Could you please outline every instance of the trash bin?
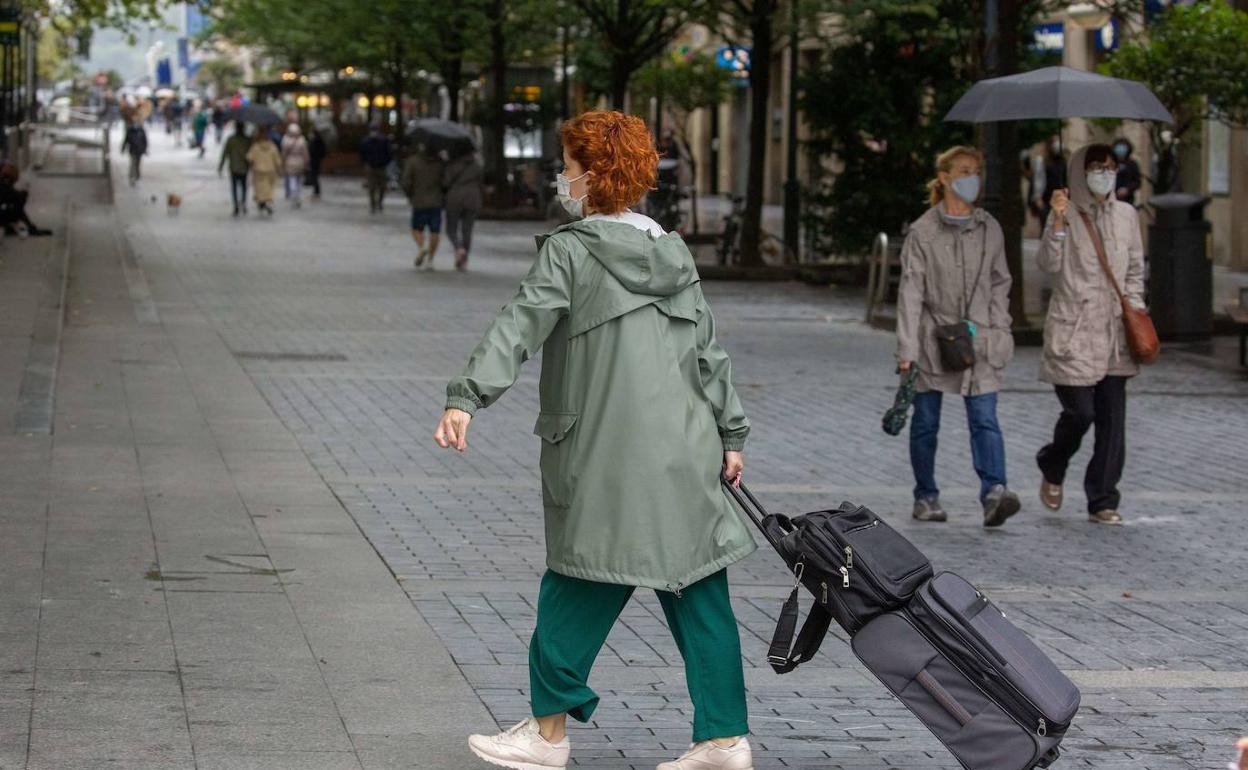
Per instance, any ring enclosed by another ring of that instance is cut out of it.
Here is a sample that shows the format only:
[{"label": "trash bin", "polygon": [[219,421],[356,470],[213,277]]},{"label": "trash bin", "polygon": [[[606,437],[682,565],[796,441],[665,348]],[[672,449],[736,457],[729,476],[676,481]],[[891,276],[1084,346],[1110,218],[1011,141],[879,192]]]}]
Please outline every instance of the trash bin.
[{"label": "trash bin", "polygon": [[1212,265],[1208,242],[1211,225],[1204,218],[1204,210],[1211,199],[1187,193],[1170,193],[1151,198],[1147,204],[1155,213],[1154,223],[1149,227],[1148,248],[1148,301],[1150,313],[1160,338],[1169,340],[1208,339],[1212,332]]}]

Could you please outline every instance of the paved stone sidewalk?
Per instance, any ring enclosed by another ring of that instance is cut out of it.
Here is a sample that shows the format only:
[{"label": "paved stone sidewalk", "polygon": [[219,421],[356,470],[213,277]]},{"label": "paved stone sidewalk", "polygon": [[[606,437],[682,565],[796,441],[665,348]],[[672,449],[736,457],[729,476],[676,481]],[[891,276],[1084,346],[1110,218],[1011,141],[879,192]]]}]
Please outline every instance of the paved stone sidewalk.
[{"label": "paved stone sidewalk", "polygon": [[[962,407],[949,400],[937,472],[954,516],[948,525],[919,527],[908,518],[910,477],[905,440],[882,435],[878,419],[892,398],[891,338],[858,324],[861,308],[854,293],[794,285],[718,284],[706,286],[754,431],[747,450],[747,479],[775,509],[797,512],[850,498],[872,505],[946,568],[957,570],[987,590],[1083,686],[1084,704],[1060,767],[1168,769],[1220,767],[1236,734],[1248,730],[1248,597],[1243,578],[1248,471],[1241,440],[1248,432],[1248,379],[1200,356],[1175,350],[1131,385],[1123,529],[1086,526],[1076,488],[1062,514],[1044,513],[1035,501],[1034,451],[1045,441],[1058,411],[1055,397],[1035,379],[1037,351],[1023,349],[1009,370],[1000,408],[1013,484],[1025,495],[1025,511],[998,532],[980,528]],[[531,362],[513,391],[474,422],[466,456],[437,450],[428,438],[442,405],[443,389],[529,264],[535,225],[482,222],[470,273],[453,273],[445,250],[434,274],[415,274],[400,202],[371,218],[356,183],[329,179],[324,200],[294,212],[281,205],[273,221],[229,219],[226,189],[205,160],[149,163],[149,190],[179,189],[187,199],[177,219],[123,189],[118,206],[134,219],[126,229],[159,304],[177,297],[169,312],[194,321],[197,338],[220,347],[196,372],[240,366],[265,402],[280,452],[243,454],[237,466],[293,490],[331,489],[324,513],[343,505],[439,639],[435,650],[389,636],[414,668],[450,664],[500,726],[526,715],[526,649],[543,561],[534,421],[538,362]],[[833,640],[797,674],[777,678],[764,664],[766,641],[788,584],[778,560],[765,549],[732,570],[759,768],[955,768],[957,762],[856,663],[846,644]],[[607,644],[592,682],[604,698],[592,725],[573,729],[577,767],[647,769],[685,749],[690,713],[679,658],[653,597],[638,594]],[[476,767],[458,746],[462,733],[496,725],[467,718],[432,730],[446,750],[402,767]],[[420,717],[437,717],[445,701],[420,693]],[[214,434],[230,441],[228,422]],[[339,558],[327,542],[323,558]],[[259,432],[235,439],[243,447]]]}]

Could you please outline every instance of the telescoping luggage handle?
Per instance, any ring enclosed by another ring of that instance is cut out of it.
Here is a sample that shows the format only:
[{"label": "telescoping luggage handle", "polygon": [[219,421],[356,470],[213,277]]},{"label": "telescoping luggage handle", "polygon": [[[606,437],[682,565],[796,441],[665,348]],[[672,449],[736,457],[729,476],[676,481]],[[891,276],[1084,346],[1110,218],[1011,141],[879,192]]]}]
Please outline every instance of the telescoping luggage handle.
[{"label": "telescoping luggage handle", "polygon": [[[804,563],[800,560],[792,567],[794,574],[794,585],[790,595],[783,605],[768,652],[768,662],[779,675],[793,670],[801,663],[814,657],[830,627],[832,616],[824,606],[816,600],[794,643],[799,613],[799,594],[804,568]],[[766,510],[744,484],[737,486],[721,479],[726,489],[773,547],[783,554],[763,523],[763,519],[768,515]]]}]

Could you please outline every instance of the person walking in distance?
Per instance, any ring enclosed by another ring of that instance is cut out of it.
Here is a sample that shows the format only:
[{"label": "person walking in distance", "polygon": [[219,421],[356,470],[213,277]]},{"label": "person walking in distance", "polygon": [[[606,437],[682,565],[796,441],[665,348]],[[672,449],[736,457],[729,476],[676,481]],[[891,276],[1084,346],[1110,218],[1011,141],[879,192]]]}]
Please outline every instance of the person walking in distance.
[{"label": "person walking in distance", "polygon": [[121,151],[128,154],[130,159],[128,178],[130,186],[135,186],[141,177],[141,160],[148,150],[148,138],[141,119],[137,119],[130,123],[126,130],[121,147]]},{"label": "person walking in distance", "polygon": [[[1143,308],[1144,269],[1143,246],[1137,214],[1132,204],[1116,199],[1118,164],[1112,147],[1096,143],[1074,153],[1069,165],[1070,190],[1056,190],[1037,257],[1040,269],[1055,276],[1055,287],[1046,318],[1040,380],[1053,385],[1062,409],[1051,442],[1040,450],[1036,459],[1043,476],[1040,493],[1043,504],[1054,512],[1062,507],[1064,482],[1069,463],[1089,428],[1095,426],[1094,451],[1083,480],[1090,522],[1101,524],[1121,524],[1119,483],[1125,463],[1126,382],[1140,370],[1128,351],[1116,283],[1132,306]],[[1098,254],[1097,241],[1103,248],[1112,280]]]},{"label": "person walking in distance", "polygon": [[[929,184],[931,208],[911,225],[901,252],[902,272],[897,309],[897,358],[903,375],[916,365],[919,371],[910,436],[910,457],[915,478],[913,518],[923,521],[944,522],[947,518],[935,479],[935,460],[942,402],[944,394],[961,396],[967,411],[974,467],[980,480],[979,494],[985,527],[997,527],[1021,509],[1020,499],[1007,486],[1004,442],[997,418],[997,402],[1004,368],[1014,353],[1008,299],[1012,279],[1007,266],[1002,228],[990,214],[976,205],[981,192],[982,154],[976,148],[959,146],[941,153],[936,164],[937,175]],[[949,337],[960,337],[966,357],[949,356]]]},{"label": "person walking in distance", "polygon": [[483,170],[474,153],[467,153],[446,163],[442,184],[446,192],[446,227],[449,238],[455,250],[455,266],[457,270],[466,270],[471,244],[473,228],[482,207],[482,186]]},{"label": "person walking in distance", "polygon": [[261,212],[273,216],[272,204],[278,179],[282,172],[282,161],[280,152],[263,127],[259,127],[247,153],[252,173],[255,200]]},{"label": "person walking in distance", "polygon": [[678,234],[665,232],[651,219],[630,210],[656,182],[658,156],[643,120],[617,112],[590,112],[566,122],[561,129],[565,168],[557,183],[561,202],[577,219],[542,238],[537,257],[514,298],[497,315],[460,376],[448,384],[446,408],[433,437],[440,446],[465,451],[473,413],[496,402],[519,375],[521,363],[542,349],[540,408],[534,432],[539,436],[548,564],[538,592],[536,626],[529,649],[531,717],[497,735],[470,735],[469,748],[477,757],[501,767],[564,770],[571,756],[565,718],[589,721],[600,699],[587,682],[595,658],[636,587],[654,589],[682,656],[694,708],[692,748],[678,759],[660,764],[658,770],[750,770],[752,763],[739,637],[729,595],[726,567],[756,550],[753,539],[720,484],[740,482],[748,423],[732,384],[730,359],[716,340],[714,322],[689,251]]},{"label": "person walking in distance", "polygon": [[[405,161],[400,181],[400,185],[407,197],[411,208],[410,223],[411,235],[417,246],[418,252],[414,262],[416,269],[432,271],[434,256],[439,243],[444,200],[443,181],[443,164],[439,159],[429,156],[426,145],[418,142],[410,156]],[[426,231],[428,231],[428,241],[426,245]]]},{"label": "person walking in distance", "polygon": [[327,146],[321,131],[315,125],[310,128],[308,143],[309,156],[308,180],[312,187],[312,198],[318,201],[321,197],[321,184],[320,179],[322,164],[328,152]]},{"label": "person walking in distance", "polygon": [[362,141],[358,152],[365,169],[367,190],[369,195],[370,213],[378,213],[384,210],[384,198],[388,181],[387,174],[388,168],[393,159],[393,155],[389,140],[381,131],[378,124],[374,123],[369,126],[367,136]]},{"label": "person walking in distance", "polygon": [[281,153],[285,178],[285,192],[295,208],[300,208],[302,204],[301,194],[304,178],[310,159],[310,153],[307,141],[302,135],[300,127],[297,123],[292,123],[287,126],[286,134],[281,141]]},{"label": "person walking in distance", "polygon": [[245,123],[236,122],[234,133],[227,139],[223,147],[218,166],[218,175],[220,176],[224,167],[228,164],[234,217],[247,214],[247,178],[250,167],[249,153],[251,142],[246,133]]}]

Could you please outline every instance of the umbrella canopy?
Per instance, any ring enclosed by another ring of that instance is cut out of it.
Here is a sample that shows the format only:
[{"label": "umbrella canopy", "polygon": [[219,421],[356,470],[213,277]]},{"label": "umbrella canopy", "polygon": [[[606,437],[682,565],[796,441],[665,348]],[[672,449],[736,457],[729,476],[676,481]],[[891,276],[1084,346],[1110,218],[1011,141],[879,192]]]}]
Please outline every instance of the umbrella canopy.
[{"label": "umbrella canopy", "polygon": [[980,123],[1015,120],[1066,118],[1117,118],[1174,123],[1173,117],[1156,96],[1142,83],[1108,77],[1077,69],[1056,66],[978,82],[960,99],[943,119],[948,122],[965,122]]},{"label": "umbrella canopy", "polygon": [[475,143],[470,132],[461,124],[442,119],[425,118],[412,121],[409,125],[409,133],[413,142],[424,144],[428,154],[439,154],[445,151],[448,156],[452,158],[468,154],[475,150]]},{"label": "umbrella canopy", "polygon": [[894,400],[894,404],[885,414],[882,420],[882,428],[885,433],[895,436],[900,434],[906,424],[909,412],[915,396],[918,371],[917,366],[911,365],[907,373],[903,376]]},{"label": "umbrella canopy", "polygon": [[161,88],[156,90],[154,95],[158,98],[165,98],[174,96],[176,93],[173,89],[169,88]]},{"label": "umbrella canopy", "polygon": [[247,123],[254,123],[258,125],[271,125],[283,122],[281,117],[273,110],[262,105],[252,104],[246,104],[230,109],[226,114],[226,120]]}]

